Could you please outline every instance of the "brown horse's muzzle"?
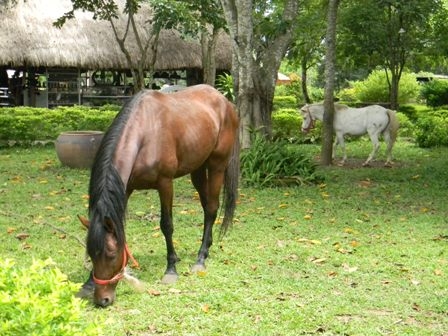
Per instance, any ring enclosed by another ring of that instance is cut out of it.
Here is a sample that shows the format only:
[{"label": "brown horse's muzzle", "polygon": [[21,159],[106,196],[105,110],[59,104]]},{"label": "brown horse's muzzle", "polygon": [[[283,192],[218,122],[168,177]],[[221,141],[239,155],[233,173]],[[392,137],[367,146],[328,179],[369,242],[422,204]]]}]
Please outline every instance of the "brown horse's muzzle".
[{"label": "brown horse's muzzle", "polygon": [[94,302],[96,305],[104,308],[110,305],[114,302],[116,295],[115,291],[117,283],[113,284],[105,285],[95,285],[95,288],[93,298]]}]

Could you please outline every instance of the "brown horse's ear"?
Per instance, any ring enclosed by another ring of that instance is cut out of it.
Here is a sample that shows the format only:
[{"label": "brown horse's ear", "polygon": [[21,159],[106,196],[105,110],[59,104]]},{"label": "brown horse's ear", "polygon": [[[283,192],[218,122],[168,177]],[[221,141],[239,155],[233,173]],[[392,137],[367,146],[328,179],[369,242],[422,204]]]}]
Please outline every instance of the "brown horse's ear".
[{"label": "brown horse's ear", "polygon": [[84,227],[87,229],[89,228],[90,222],[88,219],[82,216],[78,215],[78,217]]}]

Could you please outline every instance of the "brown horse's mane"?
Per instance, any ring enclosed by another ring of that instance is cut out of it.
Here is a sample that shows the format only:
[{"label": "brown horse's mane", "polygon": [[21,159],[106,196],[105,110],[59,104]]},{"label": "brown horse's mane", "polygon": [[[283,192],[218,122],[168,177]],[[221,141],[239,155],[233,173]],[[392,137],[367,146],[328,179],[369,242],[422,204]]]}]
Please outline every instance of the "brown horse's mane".
[{"label": "brown horse's mane", "polygon": [[94,256],[103,251],[105,246],[105,241],[104,237],[106,233],[105,224],[106,220],[113,225],[114,233],[116,237],[118,246],[124,246],[125,240],[124,228],[126,207],[127,200],[125,187],[121,178],[113,163],[114,154],[119,140],[125,128],[126,123],[133,111],[134,113],[136,104],[140,101],[144,91],[142,91],[126,103],[117,115],[112,124],[104,136],[95,158],[92,168],[89,189],[89,211],[90,223],[87,241],[87,250],[90,256]]}]

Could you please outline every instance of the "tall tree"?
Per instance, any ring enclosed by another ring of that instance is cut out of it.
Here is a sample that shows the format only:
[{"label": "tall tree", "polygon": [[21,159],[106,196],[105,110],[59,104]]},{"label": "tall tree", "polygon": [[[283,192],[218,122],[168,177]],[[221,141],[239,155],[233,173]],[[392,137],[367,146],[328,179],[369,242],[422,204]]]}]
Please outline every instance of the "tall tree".
[{"label": "tall tree", "polygon": [[435,14],[443,10],[443,0],[375,0],[353,1],[343,1],[344,6],[341,6],[341,17],[340,44],[343,55],[340,59],[349,58],[358,64],[366,64],[371,70],[376,66],[380,66],[386,71],[389,87],[391,107],[395,109],[398,105],[398,85],[405,66],[411,56],[420,53],[427,48],[433,29],[433,19]]},{"label": "tall tree", "polygon": [[225,30],[227,26],[223,14],[222,8],[217,0],[187,0],[183,1],[173,0],[159,0],[151,2],[154,9],[154,20],[167,29],[175,29],[181,32],[186,36],[190,36],[194,38],[199,38],[201,43],[203,74],[203,82],[211,85],[215,84],[216,68],[215,54],[217,41],[220,33]]},{"label": "tall tree", "polygon": [[292,44],[287,53],[287,57],[290,63],[294,64],[301,70],[301,87],[303,96],[306,103],[312,102],[308,92],[308,70],[315,66],[324,57],[325,49],[322,42],[325,37],[326,22],[325,17],[326,12],[323,8],[324,6],[323,2],[327,2],[329,0],[307,0],[302,2],[303,6],[300,11],[300,13]]},{"label": "tall tree", "polygon": [[[105,20],[109,22],[116,40],[126,58],[130,70],[132,71],[134,90],[136,93],[144,87],[145,69],[150,72],[154,72],[154,65],[156,61],[157,49],[159,36],[163,26],[152,24],[149,17],[143,22],[136,22],[136,15],[144,0],[124,0],[124,7],[120,10],[117,1],[113,0],[71,0],[73,6],[72,10],[66,13],[56,21],[55,25],[60,27],[69,19],[75,18],[75,11],[80,10],[92,12],[94,19]],[[134,55],[129,51],[128,42],[129,38],[133,38],[138,47],[139,55]],[[126,21],[124,26],[120,25],[119,15],[121,15],[120,11],[126,16]],[[147,63],[151,64],[148,69]]]},{"label": "tall tree", "polygon": [[240,136],[242,147],[247,149],[251,144],[250,129],[256,129],[269,135],[271,131],[271,124],[272,104],[278,68],[293,37],[293,32],[297,23],[296,19],[299,14],[299,0],[256,1],[252,0],[220,0],[223,8],[233,46],[233,54],[232,71],[237,108],[240,118]]},{"label": "tall tree", "polygon": [[337,13],[340,0],[329,0],[327,14],[327,30],[325,40],[326,46],[325,69],[325,88],[324,105],[323,128],[323,140],[321,156],[321,163],[324,165],[331,165],[332,161],[333,126],[334,114],[334,98],[335,76],[336,50],[336,37]]}]

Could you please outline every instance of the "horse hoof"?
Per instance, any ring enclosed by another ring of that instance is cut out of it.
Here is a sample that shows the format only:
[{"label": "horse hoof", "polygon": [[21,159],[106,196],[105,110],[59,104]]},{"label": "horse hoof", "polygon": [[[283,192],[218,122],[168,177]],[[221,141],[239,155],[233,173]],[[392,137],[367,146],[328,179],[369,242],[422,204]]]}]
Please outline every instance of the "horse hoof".
[{"label": "horse hoof", "polygon": [[191,272],[196,274],[198,273],[202,273],[206,271],[206,268],[204,264],[197,264],[199,263],[195,264],[191,267]]},{"label": "horse hoof", "polygon": [[162,283],[165,284],[172,284],[176,283],[177,279],[178,279],[178,275],[175,273],[165,273],[162,279]]}]

